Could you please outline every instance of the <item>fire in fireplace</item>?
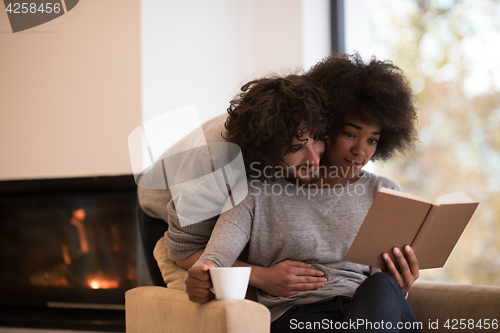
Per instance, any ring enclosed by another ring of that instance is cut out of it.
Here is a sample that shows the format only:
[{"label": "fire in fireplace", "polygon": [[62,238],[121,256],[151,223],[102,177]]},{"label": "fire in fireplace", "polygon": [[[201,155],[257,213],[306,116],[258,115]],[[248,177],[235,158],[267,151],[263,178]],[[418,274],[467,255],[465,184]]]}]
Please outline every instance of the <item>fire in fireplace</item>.
[{"label": "fire in fireplace", "polygon": [[10,313],[9,318],[0,317],[0,325],[13,320],[12,309],[45,309],[49,308],[100,309],[123,309],[125,291],[138,285],[138,257],[140,253],[138,244],[136,212],[137,208],[136,186],[132,175],[112,177],[5,181],[0,183],[0,249],[3,258],[0,263],[0,307]]}]

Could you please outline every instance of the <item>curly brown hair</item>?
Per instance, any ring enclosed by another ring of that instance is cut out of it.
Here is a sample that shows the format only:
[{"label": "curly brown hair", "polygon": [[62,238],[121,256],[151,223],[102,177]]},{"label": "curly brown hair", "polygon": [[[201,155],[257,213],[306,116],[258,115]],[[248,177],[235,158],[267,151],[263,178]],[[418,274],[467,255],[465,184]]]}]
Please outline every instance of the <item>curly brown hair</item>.
[{"label": "curly brown hair", "polygon": [[388,160],[396,151],[405,152],[413,147],[417,138],[417,113],[414,104],[414,97],[402,70],[389,61],[378,61],[373,56],[369,63],[364,63],[359,54],[352,55],[344,54],[335,54],[323,60],[308,71],[305,76],[315,79],[328,94],[328,110],[335,113],[336,119],[330,131],[334,139],[339,133],[335,131],[338,127],[337,120],[345,125],[347,118],[355,118],[370,125],[375,125],[382,128],[382,134],[372,159]]},{"label": "curly brown hair", "polygon": [[291,145],[295,138],[300,140],[298,130],[302,122],[306,123],[307,129],[315,140],[326,141],[331,124],[326,119],[326,96],[324,91],[316,85],[314,81],[302,75],[289,75],[285,77],[275,76],[254,80],[242,86],[241,93],[232,100],[227,111],[229,115],[225,123],[226,132],[224,136],[227,141],[237,144],[241,149],[248,177],[263,178],[261,172],[264,167],[276,168],[282,165],[282,155],[298,148]]}]

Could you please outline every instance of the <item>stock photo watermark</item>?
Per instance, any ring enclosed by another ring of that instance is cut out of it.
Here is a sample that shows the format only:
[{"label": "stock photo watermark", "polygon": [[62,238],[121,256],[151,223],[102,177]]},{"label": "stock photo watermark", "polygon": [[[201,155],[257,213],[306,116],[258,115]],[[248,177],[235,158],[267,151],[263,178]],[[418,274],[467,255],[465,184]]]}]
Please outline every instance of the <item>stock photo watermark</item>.
[{"label": "stock photo watermark", "polygon": [[[250,164],[250,169],[254,172],[249,176],[248,183],[250,188],[254,190],[249,193],[255,196],[263,195],[288,196],[293,196],[300,195],[307,196],[309,200],[313,197],[330,194],[332,189],[336,195],[361,196],[366,195],[367,183],[361,183],[351,182],[352,179],[358,179],[365,175],[368,177],[377,177],[377,175],[372,173],[367,173],[363,170],[354,171],[354,169],[343,169],[336,166],[329,166],[319,165],[312,171],[308,171],[312,165],[304,165],[296,168],[292,167],[278,166],[274,167],[268,166],[261,166],[259,162],[254,162]],[[300,179],[308,175],[312,180],[308,183],[301,182]],[[287,183],[278,182],[274,182],[275,179],[286,179]],[[328,182],[324,179],[330,179],[334,182]],[[340,183],[340,180],[346,180],[346,183]]]},{"label": "stock photo watermark", "polygon": [[[192,105],[165,113],[145,122],[130,133],[128,140],[130,161],[136,183],[141,189],[169,191],[181,226],[185,226],[210,219],[234,207],[244,200],[248,195],[305,196],[309,199],[313,197],[328,194],[333,190],[336,195],[361,196],[366,194],[368,183],[351,181],[363,176],[364,171],[360,169],[305,165],[291,167],[286,165],[273,167],[254,162],[249,165],[250,175],[247,175],[240,147],[233,143],[223,141],[217,142],[207,142],[196,107]],[[275,182],[276,178],[286,180],[285,182]],[[372,173],[367,173],[367,177],[377,177]]]},{"label": "stock photo watermark", "polygon": [[248,195],[248,187],[243,159],[240,148],[235,144],[227,142],[207,142],[202,127],[196,107],[192,105],[165,113],[147,121],[132,131],[128,138],[129,154],[133,172],[136,183],[141,189],[170,191],[181,227],[206,220],[219,215],[240,203]]},{"label": "stock photo watermark", "polygon": [[5,10],[7,14],[13,34],[14,33],[22,31],[44,24],[57,18],[65,14],[74,8],[79,2],[79,0],[56,0],[48,1],[32,0],[28,1],[4,0]]}]

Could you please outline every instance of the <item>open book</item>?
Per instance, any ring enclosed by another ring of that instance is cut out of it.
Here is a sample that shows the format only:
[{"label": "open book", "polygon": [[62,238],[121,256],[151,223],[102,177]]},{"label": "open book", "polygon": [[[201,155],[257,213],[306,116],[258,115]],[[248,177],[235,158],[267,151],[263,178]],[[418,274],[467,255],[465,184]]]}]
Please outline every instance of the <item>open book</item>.
[{"label": "open book", "polygon": [[397,267],[397,262],[391,250],[396,246],[404,252],[403,247],[410,244],[416,255],[421,269],[436,268],[443,267],[478,205],[478,203],[461,193],[450,194],[438,197],[434,204],[418,197],[382,187],[377,194],[363,223],[344,260],[347,261],[385,269],[385,263],[381,257],[384,252],[389,254]]}]

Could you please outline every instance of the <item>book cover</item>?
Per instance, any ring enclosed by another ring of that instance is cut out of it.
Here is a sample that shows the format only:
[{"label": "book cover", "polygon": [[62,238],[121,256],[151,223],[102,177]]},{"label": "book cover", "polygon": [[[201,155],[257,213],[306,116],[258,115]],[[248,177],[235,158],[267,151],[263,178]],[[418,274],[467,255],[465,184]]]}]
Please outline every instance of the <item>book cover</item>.
[{"label": "book cover", "polygon": [[479,204],[463,194],[456,194],[446,195],[438,198],[435,204],[418,197],[389,189],[382,188],[377,194],[363,223],[344,260],[379,268],[385,269],[385,263],[382,258],[382,253],[388,253],[395,264],[398,264],[391,250],[395,247],[402,249],[407,245],[412,246],[419,262],[419,269],[437,268],[443,267],[450,254]]}]

